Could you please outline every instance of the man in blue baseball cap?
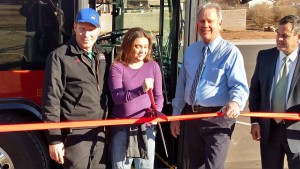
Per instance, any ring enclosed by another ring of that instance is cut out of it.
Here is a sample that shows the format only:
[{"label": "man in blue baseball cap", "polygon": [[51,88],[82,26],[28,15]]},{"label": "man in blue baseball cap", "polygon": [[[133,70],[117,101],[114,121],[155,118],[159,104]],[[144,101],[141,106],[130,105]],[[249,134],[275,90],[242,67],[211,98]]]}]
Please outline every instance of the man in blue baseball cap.
[{"label": "man in blue baseball cap", "polygon": [[[46,64],[44,85],[43,92],[43,120],[46,122],[53,122],[83,120],[95,120],[106,119],[108,112],[108,89],[106,76],[109,64],[106,52],[99,45],[95,43],[100,32],[100,26],[99,15],[94,9],[88,8],[83,8],[77,15],[74,25],[75,36],[70,39],[71,40],[48,55]],[[91,128],[82,127],[82,128],[48,130],[46,133],[49,145],[49,153],[52,160],[64,165],[64,169],[102,169],[106,168],[106,159],[105,128],[101,127]]]},{"label": "man in blue baseball cap", "polygon": [[74,25],[74,30],[76,34],[76,38],[77,44],[80,48],[88,52],[91,52],[92,47],[96,41],[100,32],[100,27],[99,14],[93,9],[89,8],[85,8],[78,12]]},{"label": "man in blue baseball cap", "polygon": [[85,8],[83,9],[77,14],[76,21],[77,23],[81,23],[86,22],[91,24],[95,26],[96,27],[100,27],[99,15],[98,14],[94,9],[89,8]]}]

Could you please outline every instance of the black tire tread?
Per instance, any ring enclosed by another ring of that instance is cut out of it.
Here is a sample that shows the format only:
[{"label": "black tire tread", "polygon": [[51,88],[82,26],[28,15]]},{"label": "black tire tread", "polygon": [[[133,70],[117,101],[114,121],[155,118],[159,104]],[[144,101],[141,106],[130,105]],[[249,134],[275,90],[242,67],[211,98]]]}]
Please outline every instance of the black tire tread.
[{"label": "black tire tread", "polygon": [[[41,161],[40,164],[42,164],[42,166],[39,166],[39,169],[50,169],[50,165],[48,151],[45,144],[42,140],[42,138],[41,134],[37,131],[28,131],[24,132],[27,135],[20,135],[17,137],[22,137],[26,136],[34,146],[33,145],[35,151],[39,154],[39,157]],[[23,119],[25,118],[21,118],[22,116],[15,114],[7,112],[6,113],[0,112],[0,124],[17,124],[24,123],[27,121]],[[11,132],[10,132],[10,134],[15,134]],[[15,133],[18,134],[20,133]],[[34,159],[37,160],[39,159]]]}]

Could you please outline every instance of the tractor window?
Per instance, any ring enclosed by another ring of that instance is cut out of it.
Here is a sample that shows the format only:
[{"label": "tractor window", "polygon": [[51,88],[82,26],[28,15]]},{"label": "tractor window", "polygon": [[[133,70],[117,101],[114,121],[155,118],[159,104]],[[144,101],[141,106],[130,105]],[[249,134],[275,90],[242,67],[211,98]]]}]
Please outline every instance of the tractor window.
[{"label": "tractor window", "polygon": [[26,59],[24,55],[24,44],[26,40],[26,36],[25,25],[26,19],[20,15],[19,11],[23,3],[19,1],[12,1],[6,0],[8,1],[1,1],[0,4],[0,70],[16,70],[21,69],[21,65],[22,61]]},{"label": "tractor window", "polygon": [[59,24],[58,19],[59,13],[57,9],[58,4],[58,0],[16,0],[12,1],[8,0],[4,0],[0,2],[0,70],[28,70],[43,69],[44,67],[46,58],[48,54],[59,46]]}]

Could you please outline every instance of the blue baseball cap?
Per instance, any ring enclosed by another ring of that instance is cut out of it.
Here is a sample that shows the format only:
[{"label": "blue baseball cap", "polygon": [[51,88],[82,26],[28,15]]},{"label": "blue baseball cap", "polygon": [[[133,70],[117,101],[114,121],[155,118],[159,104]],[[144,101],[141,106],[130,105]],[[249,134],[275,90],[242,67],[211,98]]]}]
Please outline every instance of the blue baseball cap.
[{"label": "blue baseball cap", "polygon": [[84,8],[78,12],[76,19],[76,23],[87,22],[97,27],[100,27],[100,24],[99,15],[94,9],[90,8]]}]

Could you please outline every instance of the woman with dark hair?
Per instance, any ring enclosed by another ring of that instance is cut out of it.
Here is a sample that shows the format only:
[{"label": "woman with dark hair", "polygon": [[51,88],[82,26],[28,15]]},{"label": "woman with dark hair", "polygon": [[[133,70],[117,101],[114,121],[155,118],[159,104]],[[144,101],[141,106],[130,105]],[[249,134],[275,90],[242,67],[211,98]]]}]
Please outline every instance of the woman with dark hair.
[{"label": "woman with dark hair", "polygon": [[[125,35],[121,46],[121,50],[110,68],[109,77],[109,86],[114,103],[112,114],[112,118],[134,118],[147,117],[147,112],[151,106],[148,90],[153,88],[154,99],[157,105],[157,110],[161,111],[163,106],[162,83],[161,71],[157,63],[152,58],[152,43],[151,38],[144,29],[136,27],[129,30]],[[144,168],[154,169],[155,135],[155,125],[149,123],[146,124],[134,125],[113,126],[111,129],[111,138],[112,168],[117,169],[130,169],[133,161],[134,160],[135,169]]]}]

